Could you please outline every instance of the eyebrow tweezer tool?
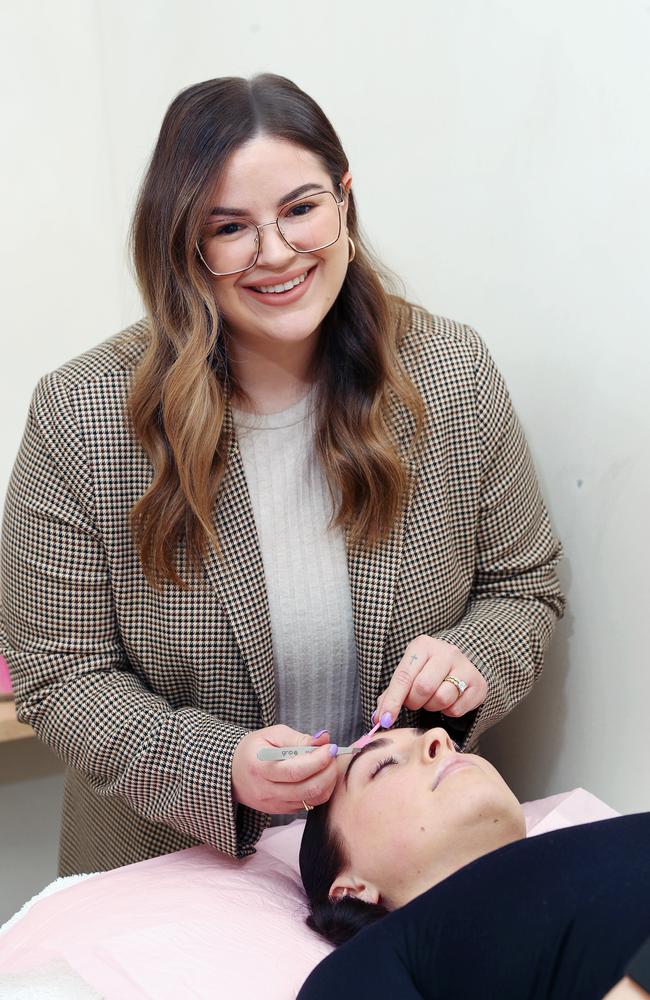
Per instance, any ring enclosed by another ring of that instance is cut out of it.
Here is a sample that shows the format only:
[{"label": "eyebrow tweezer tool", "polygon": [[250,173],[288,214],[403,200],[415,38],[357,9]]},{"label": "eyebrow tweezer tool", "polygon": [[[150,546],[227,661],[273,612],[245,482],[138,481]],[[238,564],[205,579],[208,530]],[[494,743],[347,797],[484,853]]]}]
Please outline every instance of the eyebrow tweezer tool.
[{"label": "eyebrow tweezer tool", "polygon": [[[294,747],[264,747],[257,752],[257,760],[270,761],[289,759],[301,755],[310,753],[321,748],[317,746],[296,746]],[[338,747],[335,756],[355,753],[359,748],[352,745],[347,747]]]},{"label": "eyebrow tweezer tool", "polygon": [[[293,747],[264,747],[257,752],[257,760],[270,761],[289,759],[306,753],[310,753],[321,748],[316,746],[295,746]],[[367,733],[350,746],[337,748],[336,757],[343,755],[355,753],[362,749],[377,731],[380,727],[380,722]]]}]

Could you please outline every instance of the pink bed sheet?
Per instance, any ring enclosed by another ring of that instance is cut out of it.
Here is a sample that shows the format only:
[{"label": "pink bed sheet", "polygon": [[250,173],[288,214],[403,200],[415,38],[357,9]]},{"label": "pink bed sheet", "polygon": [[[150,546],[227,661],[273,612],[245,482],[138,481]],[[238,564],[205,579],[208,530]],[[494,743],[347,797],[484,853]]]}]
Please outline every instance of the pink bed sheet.
[{"label": "pink bed sheet", "polygon": [[[204,845],[96,875],[37,900],[20,920],[0,934],[0,987],[3,973],[23,973],[53,960],[63,960],[107,1000],[161,1000],[213,996],[286,1000],[295,995],[312,968],[332,949],[304,925],[307,910],[296,863],[303,822],[265,831],[255,855],[239,863]],[[528,835],[618,814],[582,788],[524,805]]]}]

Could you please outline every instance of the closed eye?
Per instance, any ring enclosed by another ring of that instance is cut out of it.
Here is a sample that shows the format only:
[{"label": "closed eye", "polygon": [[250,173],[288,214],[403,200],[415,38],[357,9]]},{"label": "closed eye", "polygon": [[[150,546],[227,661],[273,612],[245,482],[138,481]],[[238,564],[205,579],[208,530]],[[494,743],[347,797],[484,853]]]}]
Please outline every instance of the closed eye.
[{"label": "closed eye", "polygon": [[389,756],[379,761],[373,769],[370,774],[370,780],[373,780],[380,771],[384,768],[389,766],[393,764],[397,764],[397,760],[393,756]]}]

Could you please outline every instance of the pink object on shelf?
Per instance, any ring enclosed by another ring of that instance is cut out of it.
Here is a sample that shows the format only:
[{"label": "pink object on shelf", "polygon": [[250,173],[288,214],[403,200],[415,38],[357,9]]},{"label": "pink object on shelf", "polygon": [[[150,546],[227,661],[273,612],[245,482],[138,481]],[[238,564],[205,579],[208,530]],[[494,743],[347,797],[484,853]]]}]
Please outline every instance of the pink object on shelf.
[{"label": "pink object on shelf", "polygon": [[[295,995],[311,970],[332,948],[305,926],[306,904],[298,871],[298,854],[304,820],[264,831],[255,855],[239,863],[203,845],[95,875],[39,897],[24,914],[0,934],[0,995],[5,974],[28,973],[53,960],[65,963],[107,1000],[175,1000],[179,996],[251,996],[282,1000]],[[581,788],[523,805],[528,835],[619,815],[597,798]]]},{"label": "pink object on shelf", "polygon": [[4,658],[0,654],[0,695],[7,695],[12,693],[12,685],[7,664]]}]

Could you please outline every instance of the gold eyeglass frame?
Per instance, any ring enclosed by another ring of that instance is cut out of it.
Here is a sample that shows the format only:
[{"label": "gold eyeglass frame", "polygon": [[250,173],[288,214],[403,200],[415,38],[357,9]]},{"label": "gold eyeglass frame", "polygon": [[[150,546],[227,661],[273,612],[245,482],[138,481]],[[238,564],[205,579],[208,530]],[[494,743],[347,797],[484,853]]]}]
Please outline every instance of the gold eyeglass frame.
[{"label": "gold eyeglass frame", "polygon": [[340,209],[345,200],[345,193],[340,181],[338,185],[341,193],[341,199],[337,202],[336,195],[331,191],[326,190],[311,192],[291,202],[283,208],[282,213],[294,205],[302,202],[309,198],[322,193],[327,193],[333,198],[338,210],[338,232],[335,239],[323,245],[306,250],[300,250],[294,247],[286,238],[279,225],[280,212],[274,221],[259,225],[251,219],[240,220],[250,224],[256,228],[257,232],[256,242],[257,249],[252,263],[243,268],[228,272],[213,272],[202,255],[198,239],[195,244],[198,255],[210,273],[215,276],[226,276],[244,272],[254,267],[257,262],[262,245],[262,235],[261,230],[269,226],[275,225],[284,243],[293,251],[299,253],[312,253],[318,250],[334,245],[340,238],[342,226],[341,214]]}]

